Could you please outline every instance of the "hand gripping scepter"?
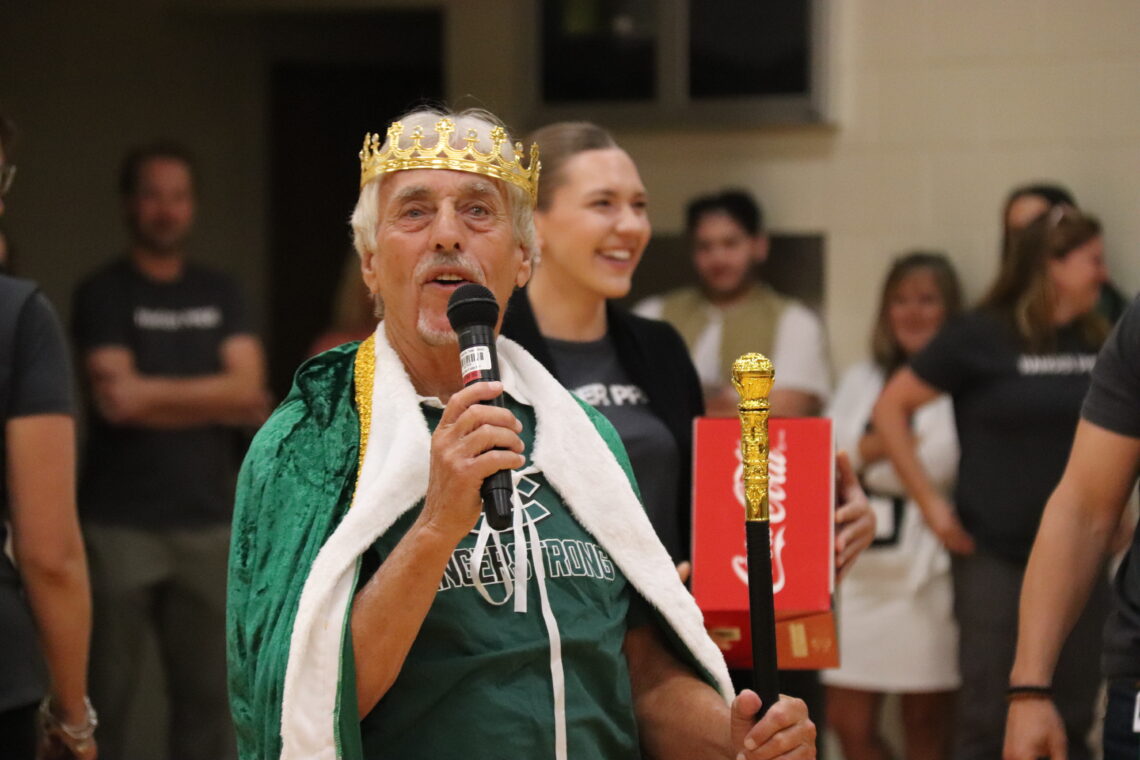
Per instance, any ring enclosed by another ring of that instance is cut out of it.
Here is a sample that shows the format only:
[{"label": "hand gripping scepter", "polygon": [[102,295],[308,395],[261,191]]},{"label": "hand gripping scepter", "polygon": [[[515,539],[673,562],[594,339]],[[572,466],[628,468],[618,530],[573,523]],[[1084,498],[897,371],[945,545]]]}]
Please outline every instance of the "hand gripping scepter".
[{"label": "hand gripping scepter", "polygon": [[768,397],[774,380],[773,365],[769,359],[757,352],[740,356],[733,364],[732,381],[741,398],[738,408],[741,425],[741,443],[746,511],[746,536],[748,563],[749,598],[754,687],[762,701],[757,721],[779,700],[770,540],[768,459],[769,455],[768,421],[769,411]]}]

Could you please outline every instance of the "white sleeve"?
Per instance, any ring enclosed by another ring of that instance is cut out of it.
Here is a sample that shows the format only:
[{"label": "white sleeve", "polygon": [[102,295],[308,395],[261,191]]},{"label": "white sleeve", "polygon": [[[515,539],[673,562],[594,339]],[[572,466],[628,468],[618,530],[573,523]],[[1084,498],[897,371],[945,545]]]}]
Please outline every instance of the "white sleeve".
[{"label": "white sleeve", "polygon": [[645,318],[659,320],[663,319],[664,305],[664,298],[661,296],[650,296],[638,302],[633,306],[632,311],[636,314]]},{"label": "white sleeve", "polygon": [[774,389],[795,390],[814,394],[825,403],[830,393],[830,366],[827,354],[827,345],[822,324],[814,313],[798,302],[792,302],[783,312],[776,333],[772,359],[775,371]]},{"label": "white sleeve", "polygon": [[883,386],[883,373],[872,362],[864,361],[852,366],[844,373],[824,415],[832,419],[836,450],[847,451],[853,468],[857,473],[863,466],[859,451],[859,442],[864,434],[874,404]]},{"label": "white sleeve", "polygon": [[[935,487],[943,494],[949,494],[956,478],[959,453],[951,398],[944,394],[918,409],[914,414],[913,431],[917,446],[916,454]],[[889,461],[884,459],[866,468],[863,474],[864,482],[868,488],[884,493],[891,493],[906,496],[906,490]]]},{"label": "white sleeve", "polygon": [[959,456],[959,447],[957,438],[952,399],[949,395],[943,394],[916,411],[914,418],[915,435],[918,442],[917,454],[928,474],[933,485],[945,494],[950,492],[957,475]]}]

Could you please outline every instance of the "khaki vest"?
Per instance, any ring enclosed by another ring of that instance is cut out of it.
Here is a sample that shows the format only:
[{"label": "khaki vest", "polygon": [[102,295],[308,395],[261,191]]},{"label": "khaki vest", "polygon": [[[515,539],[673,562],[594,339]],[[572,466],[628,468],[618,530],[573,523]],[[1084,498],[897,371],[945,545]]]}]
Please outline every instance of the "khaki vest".
[{"label": "khaki vest", "polygon": [[[790,300],[761,283],[756,283],[748,293],[724,310],[724,322],[720,353],[722,376],[726,381],[731,377],[732,363],[741,355],[751,352],[759,352],[771,359],[778,323]],[[664,298],[662,318],[676,328],[692,353],[697,340],[709,323],[708,311],[710,304],[698,288],[683,288],[666,294]]]}]

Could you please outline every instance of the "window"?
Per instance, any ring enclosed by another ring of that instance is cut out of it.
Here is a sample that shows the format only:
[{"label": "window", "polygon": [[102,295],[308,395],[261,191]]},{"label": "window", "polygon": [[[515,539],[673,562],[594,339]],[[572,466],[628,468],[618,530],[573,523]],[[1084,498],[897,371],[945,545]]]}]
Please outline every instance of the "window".
[{"label": "window", "polygon": [[761,123],[826,123],[825,84],[827,0],[538,0],[535,21],[535,53],[531,76],[535,105],[533,123],[586,118],[607,124],[636,126],[706,124],[737,126]]}]

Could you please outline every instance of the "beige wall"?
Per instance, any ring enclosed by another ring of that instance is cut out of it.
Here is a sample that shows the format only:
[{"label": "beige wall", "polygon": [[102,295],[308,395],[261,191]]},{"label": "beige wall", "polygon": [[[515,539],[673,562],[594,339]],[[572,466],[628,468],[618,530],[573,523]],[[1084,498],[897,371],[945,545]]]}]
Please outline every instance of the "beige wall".
[{"label": "beige wall", "polygon": [[[1127,292],[1140,286],[1140,146],[1140,2],[1120,0],[831,0],[833,128],[620,131],[618,136],[638,161],[652,195],[653,221],[658,230],[678,232],[686,197],[728,184],[749,186],[763,199],[774,229],[821,232],[828,238],[826,313],[837,369],[862,356],[879,278],[892,254],[913,246],[944,248],[958,264],[971,295],[977,296],[994,272],[1000,199],[1009,187],[1024,180],[1052,177],[1071,186],[1081,203],[1105,220],[1112,271]],[[25,256],[26,271],[44,281],[52,298],[64,301],[76,277],[122,244],[122,232],[112,186],[116,162],[125,146],[156,134],[172,135],[200,146],[205,190],[197,246],[201,254],[239,274],[264,303],[265,243],[265,52],[259,44],[254,11],[434,5],[414,0],[178,0],[118,0],[96,3],[19,1],[0,4],[0,100],[25,128],[20,175],[7,221]],[[528,127],[521,72],[527,61],[526,0],[442,0],[447,13],[449,93],[454,101],[467,96]]]},{"label": "beige wall", "polygon": [[65,314],[72,287],[83,274],[122,250],[125,240],[116,188],[119,161],[128,147],[164,136],[190,144],[199,158],[201,201],[193,248],[197,256],[240,277],[260,304],[264,240],[263,125],[263,80],[254,32],[249,24],[172,11],[162,2],[133,0],[87,3],[62,0],[0,2],[0,102],[22,130],[16,156],[19,172],[4,220],[19,248],[21,272],[38,280]]},{"label": "beige wall", "polygon": [[1000,203],[1009,187],[1031,179],[1054,178],[1071,187],[1081,204],[1101,217],[1105,225],[1111,271],[1128,294],[1140,289],[1140,36],[1140,4],[1128,0],[1001,0],[833,0],[835,131],[813,130],[628,133],[622,140],[638,161],[651,192],[656,229],[677,230],[686,196],[728,184],[750,187],[764,200],[773,228],[789,231],[822,231],[828,238],[826,317],[838,370],[864,355],[880,278],[892,254],[916,246],[941,248],[953,256],[972,298],[978,296],[995,272]]}]

